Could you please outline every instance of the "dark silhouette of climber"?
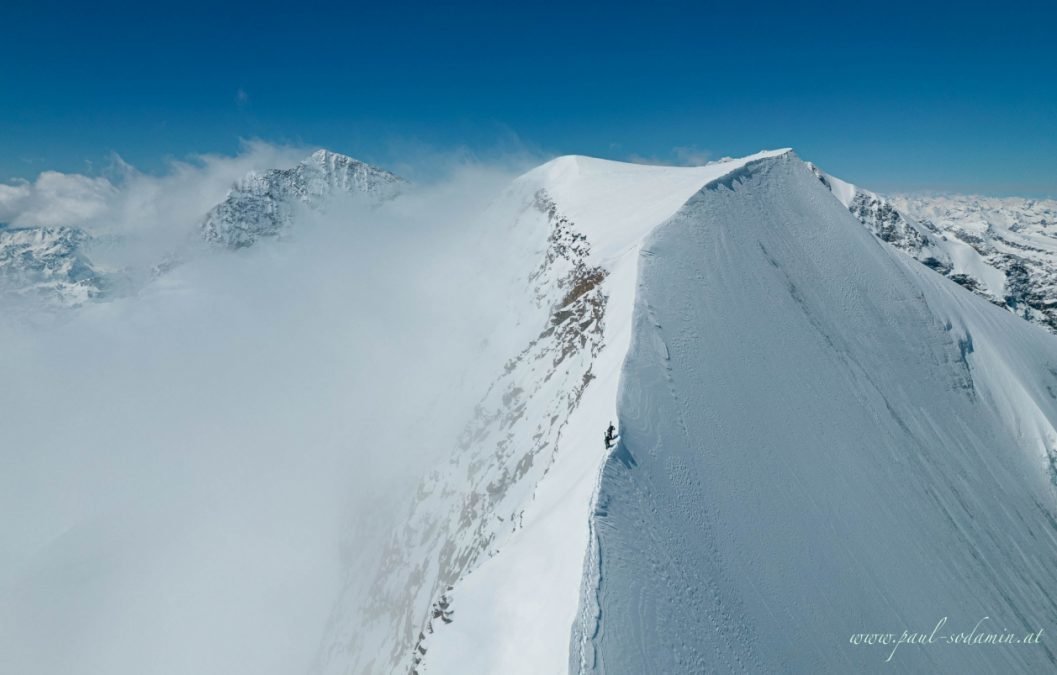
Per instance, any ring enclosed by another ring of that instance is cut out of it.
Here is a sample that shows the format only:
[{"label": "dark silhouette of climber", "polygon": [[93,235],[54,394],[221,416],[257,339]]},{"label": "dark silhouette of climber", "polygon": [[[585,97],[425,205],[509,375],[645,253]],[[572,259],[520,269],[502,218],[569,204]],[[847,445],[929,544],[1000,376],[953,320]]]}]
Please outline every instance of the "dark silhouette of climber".
[{"label": "dark silhouette of climber", "polygon": [[604,438],[605,445],[606,449],[611,449],[616,436],[615,428],[611,421],[605,433]]}]

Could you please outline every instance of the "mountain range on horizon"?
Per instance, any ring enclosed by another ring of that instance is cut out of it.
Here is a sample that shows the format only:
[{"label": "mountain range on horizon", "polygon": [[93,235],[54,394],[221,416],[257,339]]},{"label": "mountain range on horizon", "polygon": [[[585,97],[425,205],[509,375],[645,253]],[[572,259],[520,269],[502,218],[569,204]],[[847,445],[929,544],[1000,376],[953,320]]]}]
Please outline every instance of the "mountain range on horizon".
[{"label": "mountain range on horizon", "polygon": [[[874,235],[971,291],[1054,333],[1057,329],[1057,200],[948,194],[884,196],[836,178],[810,162],[809,167],[851,213]],[[204,215],[198,226],[203,241],[235,250],[264,240],[288,236],[299,209],[326,211],[334,201],[353,197],[369,204],[396,198],[407,181],[391,173],[336,152],[319,149],[293,167],[250,173],[230,188],[226,198]],[[30,227],[0,228],[0,292],[41,297],[59,306],[74,306],[106,297],[105,288],[114,286],[109,276],[120,276],[121,270],[97,268],[91,261],[92,234],[75,226]]]}]

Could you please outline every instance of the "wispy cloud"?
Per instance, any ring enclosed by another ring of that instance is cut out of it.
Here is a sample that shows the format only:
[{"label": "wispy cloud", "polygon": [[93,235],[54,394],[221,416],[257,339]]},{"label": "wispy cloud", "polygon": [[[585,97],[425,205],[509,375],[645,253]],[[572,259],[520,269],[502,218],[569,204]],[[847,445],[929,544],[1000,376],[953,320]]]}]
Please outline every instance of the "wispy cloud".
[{"label": "wispy cloud", "polygon": [[0,221],[16,226],[40,226],[73,225],[85,223],[105,212],[110,202],[117,194],[116,188],[105,178],[63,173],[54,171],[44,171],[32,182],[19,182],[0,186]]},{"label": "wispy cloud", "polygon": [[293,165],[309,152],[305,148],[278,146],[259,141],[245,141],[241,153],[233,156],[208,154],[172,161],[160,176],[142,173],[115,153],[108,167],[97,176],[44,170],[33,181],[17,180],[0,184],[0,221],[16,227],[53,226],[77,226],[99,233],[131,234],[149,232],[174,234],[194,226],[206,211],[222,199],[231,185],[251,171]]},{"label": "wispy cloud", "polygon": [[688,146],[677,146],[671,150],[677,164],[683,165],[694,166],[706,164],[710,161],[712,155],[709,151],[698,147],[694,145]]},{"label": "wispy cloud", "polygon": [[634,153],[627,155],[626,161],[641,164],[676,166],[698,166],[706,164],[713,160],[710,151],[692,145],[674,147],[667,153],[659,155],[645,155]]}]

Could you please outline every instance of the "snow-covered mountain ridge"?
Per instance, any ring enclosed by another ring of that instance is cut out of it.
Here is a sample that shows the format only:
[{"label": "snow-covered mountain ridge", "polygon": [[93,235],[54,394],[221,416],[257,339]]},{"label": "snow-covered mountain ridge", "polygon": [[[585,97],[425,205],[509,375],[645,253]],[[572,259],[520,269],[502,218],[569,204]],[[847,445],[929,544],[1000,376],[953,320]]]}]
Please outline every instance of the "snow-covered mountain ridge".
[{"label": "snow-covered mountain ridge", "polygon": [[[1057,626],[1049,599],[1029,591],[1057,583],[1052,569],[1031,563],[1057,555],[1054,488],[1057,349],[1054,339],[984,302],[869,235],[793,153],[778,152],[698,169],[641,167],[574,157],[558,159],[526,175],[508,196],[515,232],[538,231],[533,257],[586,271],[588,302],[568,307],[560,272],[524,276],[536,283],[525,303],[536,308],[541,333],[501,376],[450,463],[420,490],[404,533],[394,536],[371,601],[343,598],[324,648],[320,672],[511,673],[570,672],[881,672],[884,655],[839,645],[841,632],[902,621],[917,625],[940,605],[968,619],[984,611],[1020,628]],[[953,664],[962,673],[1052,667],[1055,654],[1044,647],[977,654],[938,652],[907,655],[906,671],[927,672]],[[587,333],[574,329],[567,347],[545,346],[572,316]],[[601,431],[616,418],[622,437],[610,453],[602,446]],[[878,512],[892,512],[891,525],[859,527]],[[810,624],[794,620],[807,606],[824,618]],[[379,623],[380,607],[405,607]],[[921,539],[901,526],[912,514]]]},{"label": "snow-covered mountain ridge", "polygon": [[[605,393],[615,385],[620,359],[627,345],[630,303],[621,302],[632,290],[638,240],[704,183],[743,164],[747,159],[698,168],[647,167],[573,156],[556,159],[520,177],[490,209],[488,218],[517,252],[518,266],[502,282],[523,331],[523,348],[501,358],[497,375],[478,405],[448,463],[434,471],[416,492],[405,529],[392,536],[376,575],[365,589],[360,578],[352,579],[336,607],[321,654],[319,673],[447,672],[451,666],[438,665],[438,652],[453,648],[464,672],[502,672],[468,665],[467,656],[455,643],[468,617],[460,603],[449,605],[448,589],[521,542],[524,530],[540,531],[527,524],[541,502],[539,491],[559,462],[572,463],[572,471],[560,473],[559,482],[570,481],[575,497],[551,504],[563,540],[533,554],[517,557],[524,565],[540,554],[548,556],[518,573],[520,584],[561,585],[565,592],[518,599],[519,612],[544,616],[558,606],[571,618],[575,611],[589,497],[597,459],[593,414],[599,404],[615,418]],[[569,624],[524,619],[549,640],[567,641]],[[566,662],[563,652],[540,653],[548,673]],[[493,588],[498,602],[505,591]]]},{"label": "snow-covered mountain ridge", "polygon": [[[987,610],[1020,627],[1057,625],[1050,601],[1025,589],[1057,583],[1052,571],[1024,561],[1014,551],[1045,559],[1056,554],[1055,499],[1057,350],[1053,338],[968,293],[886,244],[911,238],[914,224],[875,207],[878,238],[870,235],[794,153],[782,150],[702,168],[643,167],[580,157],[561,157],[521,177],[492,213],[525,252],[525,269],[511,271],[510,295],[525,325],[539,327],[494,381],[450,459],[416,491],[405,529],[393,536],[370,584],[354,578],[336,605],[317,671],[321,673],[762,672],[880,672],[885,660],[866,650],[832,648],[842,631],[899,621],[923,622],[934,606],[955,607],[965,618]],[[906,669],[922,673],[954,662],[961,673],[1052,666],[1054,653],[1044,647],[982,655],[915,654]],[[807,606],[823,614],[819,629],[785,627]],[[620,442],[608,453],[600,438],[609,420],[619,420]],[[897,514],[889,527],[856,528],[878,511]],[[914,513],[922,540],[899,525]],[[1016,583],[994,579],[994,568],[1009,570]],[[955,576],[918,570],[930,564]],[[966,578],[981,586],[962,594]]]},{"label": "snow-covered mountain ridge", "polygon": [[[575,627],[570,672],[886,672],[888,651],[856,648],[847,637],[870,626],[935,626],[937,609],[967,630],[985,616],[1020,634],[1057,627],[1057,609],[1051,596],[1037,592],[1057,582],[1048,561],[1057,553],[1055,465],[1055,339],[979,299],[863,232],[802,162],[787,156],[748,167],[737,179],[705,188],[646,240],[639,271],[635,331],[618,396],[621,440],[604,465],[592,522],[592,546],[585,565],[582,610]],[[1051,645],[1028,649],[918,649],[897,655],[899,672],[1044,672],[1056,664]]]}]

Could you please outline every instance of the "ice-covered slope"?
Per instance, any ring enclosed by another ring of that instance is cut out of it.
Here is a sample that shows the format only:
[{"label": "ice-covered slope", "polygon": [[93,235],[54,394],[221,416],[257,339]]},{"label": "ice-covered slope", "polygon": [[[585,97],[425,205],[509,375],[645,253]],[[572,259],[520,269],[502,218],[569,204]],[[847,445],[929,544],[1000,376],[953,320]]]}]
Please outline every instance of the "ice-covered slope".
[{"label": "ice-covered slope", "polygon": [[1057,526],[1053,472],[1057,414],[1057,341],[884,245],[859,227],[803,163],[787,155],[755,163],[699,192],[646,242],[641,255],[632,344],[623,370],[618,409],[622,438],[603,469],[592,520],[592,545],[585,572],[582,614],[574,630],[571,671],[588,673],[701,672],[881,672],[1036,673],[1057,668],[1052,645],[903,645],[887,664],[892,647],[851,644],[853,633],[930,632],[946,616],[940,635],[977,632],[1053,635],[1057,627]]},{"label": "ice-covered slope", "polygon": [[320,149],[292,168],[271,170],[262,174],[251,173],[231,189],[226,199],[207,214],[201,226],[203,237],[210,242],[233,248],[240,248],[251,245],[259,239],[281,236],[290,225],[298,208],[324,209],[329,201],[338,196],[359,196],[374,200],[390,198],[395,195],[402,180],[390,173],[338,153]]},{"label": "ice-covered slope", "polygon": [[875,235],[968,289],[1026,319],[1057,333],[1057,201],[1017,198],[996,198],[956,195],[932,196],[882,196],[835,178],[812,165],[812,170],[843,204]]}]

